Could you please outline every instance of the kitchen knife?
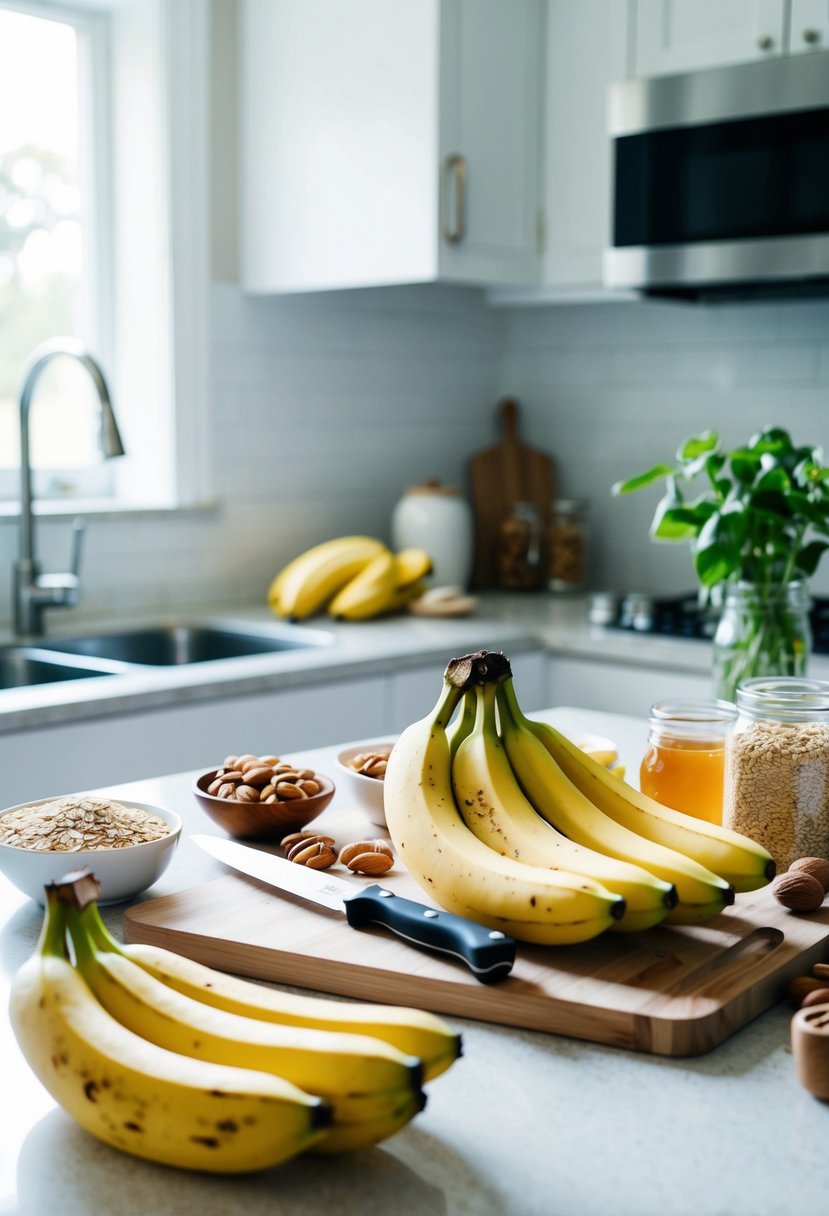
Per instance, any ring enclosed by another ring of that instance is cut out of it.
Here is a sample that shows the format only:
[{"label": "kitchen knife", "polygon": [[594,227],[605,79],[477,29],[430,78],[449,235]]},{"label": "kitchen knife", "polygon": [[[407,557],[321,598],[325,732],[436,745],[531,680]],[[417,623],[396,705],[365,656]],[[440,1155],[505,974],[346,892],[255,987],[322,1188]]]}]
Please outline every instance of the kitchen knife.
[{"label": "kitchen knife", "polygon": [[317,871],[275,856],[270,853],[218,837],[196,834],[190,837],[199,847],[228,866],[268,884],[345,915],[348,924],[355,928],[375,925],[384,927],[415,946],[455,958],[465,963],[481,983],[493,984],[507,977],[513,965],[517,943],[505,934],[441,910],[437,910],[399,896],[378,884],[364,886],[354,880],[341,878],[326,871]]}]

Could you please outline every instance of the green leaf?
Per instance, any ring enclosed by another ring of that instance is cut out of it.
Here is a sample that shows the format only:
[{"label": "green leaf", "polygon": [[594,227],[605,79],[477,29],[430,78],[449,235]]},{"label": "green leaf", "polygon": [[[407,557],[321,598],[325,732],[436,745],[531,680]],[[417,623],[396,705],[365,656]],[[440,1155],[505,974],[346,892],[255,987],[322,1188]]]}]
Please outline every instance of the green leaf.
[{"label": "green leaf", "polygon": [[712,514],[701,531],[697,541],[694,558],[696,572],[705,586],[712,586],[731,577],[740,568],[742,548],[746,539],[748,522],[741,504],[735,504]]},{"label": "green leaf", "polygon": [[785,495],[791,488],[791,480],[787,472],[779,466],[774,466],[763,473],[756,486],[757,491],[778,491]]},{"label": "green leaf", "polygon": [[796,569],[808,577],[814,574],[823,554],[829,547],[829,542],[819,541],[812,541],[801,549],[797,555],[795,562]]},{"label": "green leaf", "polygon": [[[658,506],[650,528],[650,537],[655,540],[674,541],[690,540],[696,537],[708,517],[709,512],[696,507],[681,505],[674,505],[665,497]],[[710,512],[716,509],[710,506]]]},{"label": "green leaf", "polygon": [[615,483],[612,488],[612,493],[616,495],[627,494],[643,488],[664,477],[675,474],[674,467],[663,464],[657,464],[646,471],[629,479]]},{"label": "green leaf", "polygon": [[775,489],[757,490],[752,493],[750,500],[751,508],[761,512],[766,516],[778,517],[782,520],[791,518],[792,509],[786,494]]},{"label": "green leaf", "polygon": [[718,433],[708,430],[699,435],[691,437],[684,442],[677,451],[677,460],[681,463],[697,460],[700,456],[707,455],[716,450],[719,443]]},{"label": "green leaf", "polygon": [[749,448],[762,453],[771,453],[777,455],[792,453],[794,448],[789,432],[782,428],[772,427],[767,428],[753,436],[749,442]]}]

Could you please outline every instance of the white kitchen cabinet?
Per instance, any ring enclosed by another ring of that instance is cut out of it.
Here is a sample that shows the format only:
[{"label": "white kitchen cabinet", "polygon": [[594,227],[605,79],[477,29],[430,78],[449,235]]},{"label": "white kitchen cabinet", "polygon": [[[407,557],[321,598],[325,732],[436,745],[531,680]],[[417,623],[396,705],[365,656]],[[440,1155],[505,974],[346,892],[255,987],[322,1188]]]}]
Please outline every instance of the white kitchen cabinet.
[{"label": "white kitchen cabinet", "polygon": [[648,76],[682,72],[763,58],[785,51],[787,43],[787,0],[645,0],[634,0],[635,40],[634,76]]},{"label": "white kitchen cabinet", "polygon": [[3,785],[3,806],[176,771],[210,767],[235,750],[282,754],[379,734],[388,729],[385,713],[386,682],[382,676],[365,678],[199,702],[156,708],[140,713],[110,714],[105,718],[0,735],[0,764],[6,774]]},{"label": "white kitchen cabinet", "polygon": [[711,675],[690,673],[685,671],[650,668],[614,661],[573,658],[553,653],[550,660],[550,689],[546,701],[552,706],[572,706],[587,709],[622,713],[646,719],[651,705],[658,700],[697,699],[710,699],[713,695]]},{"label": "white kitchen cabinet", "polygon": [[602,288],[602,254],[609,242],[611,230],[611,150],[607,124],[607,97],[609,85],[628,76],[628,4],[619,0],[550,0],[547,33],[547,84],[545,114],[545,223],[544,286],[555,289]]},{"label": "white kitchen cabinet", "polygon": [[542,0],[256,0],[241,0],[240,72],[241,142],[241,254],[243,287],[250,292],[274,293],[441,280],[473,284],[530,283],[540,279],[538,236]]},{"label": "white kitchen cabinet", "polygon": [[829,0],[791,0],[791,6],[788,41],[789,52],[793,54],[829,49]]},{"label": "white kitchen cabinet", "polygon": [[[387,730],[396,735],[412,723],[426,716],[435,705],[441,692],[442,670],[440,664],[433,664],[395,673],[388,677]],[[540,650],[510,656],[516,691],[523,708],[528,711],[546,707],[548,703],[550,655]]]}]

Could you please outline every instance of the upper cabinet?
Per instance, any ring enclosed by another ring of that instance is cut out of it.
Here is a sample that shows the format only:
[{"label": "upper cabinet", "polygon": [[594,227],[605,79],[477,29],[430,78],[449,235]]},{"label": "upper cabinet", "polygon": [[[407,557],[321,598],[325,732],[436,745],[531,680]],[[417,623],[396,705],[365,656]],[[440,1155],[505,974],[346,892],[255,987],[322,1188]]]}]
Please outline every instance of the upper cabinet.
[{"label": "upper cabinet", "polygon": [[634,75],[649,76],[720,66],[783,54],[804,52],[829,47],[829,3],[825,0],[724,0],[635,0],[635,50]]},{"label": "upper cabinet", "polygon": [[539,218],[542,0],[266,0],[241,0],[240,61],[241,158],[240,245],[242,283],[249,292],[272,293],[435,281],[488,285],[537,283],[540,279]]},{"label": "upper cabinet", "polygon": [[558,291],[601,286],[603,252],[610,234],[610,149],[607,131],[607,94],[610,83],[628,76],[627,28],[627,5],[616,0],[550,0],[547,35],[547,86],[545,120],[545,154],[546,164],[545,209],[546,243],[543,272],[544,287]]}]

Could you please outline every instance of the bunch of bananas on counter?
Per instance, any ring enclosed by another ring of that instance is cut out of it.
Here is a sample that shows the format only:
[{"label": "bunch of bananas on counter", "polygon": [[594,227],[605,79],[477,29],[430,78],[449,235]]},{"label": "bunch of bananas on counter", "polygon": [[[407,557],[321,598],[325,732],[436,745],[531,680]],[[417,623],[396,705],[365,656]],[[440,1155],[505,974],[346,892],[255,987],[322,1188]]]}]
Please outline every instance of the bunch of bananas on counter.
[{"label": "bunch of bananas on counter", "polygon": [[406,728],[391,752],[383,785],[387,827],[402,862],[430,895],[446,909],[528,942],[562,944],[586,941],[607,929],[638,932],[658,923],[693,924],[709,920],[734,901],[735,894],[763,887],[774,877],[775,863],[766,850],[745,836],[664,807],[634,789],[550,725],[527,718],[519,707],[508,659],[499,652],[479,652],[448,663],[439,701],[431,715]]},{"label": "bunch of bananas on counter", "polygon": [[404,1126],[426,1104],[422,1084],[444,1072],[460,1054],[460,1037],[435,1015],[401,1007],[343,1003],[287,994],[218,972],[165,949],[144,945],[121,945],[108,933],[95,904],[99,886],[89,871],[80,871],[48,886],[46,913],[38,948],[13,979],[10,1003],[12,1027],[26,1059],[52,1097],[89,1132],[127,1153],[177,1167],[218,1172],[248,1172],[276,1165],[303,1152],[337,1153],[376,1144]]},{"label": "bunch of bananas on counter", "polygon": [[426,588],[424,581],[432,567],[430,555],[422,548],[407,548],[395,553],[380,540],[360,535],[337,538],[311,548],[288,563],[272,581],[268,594],[269,605],[276,616],[300,621],[324,610],[333,618],[352,621],[368,619],[401,611]]}]

